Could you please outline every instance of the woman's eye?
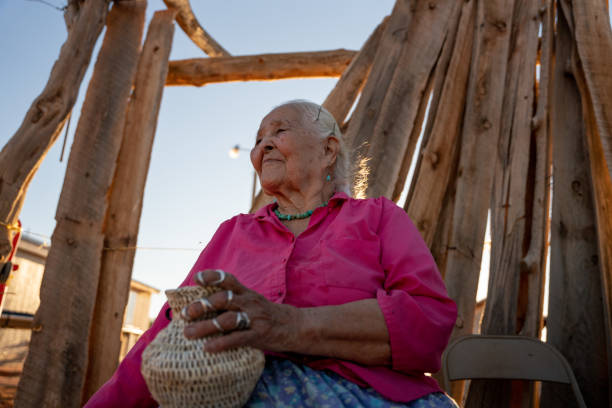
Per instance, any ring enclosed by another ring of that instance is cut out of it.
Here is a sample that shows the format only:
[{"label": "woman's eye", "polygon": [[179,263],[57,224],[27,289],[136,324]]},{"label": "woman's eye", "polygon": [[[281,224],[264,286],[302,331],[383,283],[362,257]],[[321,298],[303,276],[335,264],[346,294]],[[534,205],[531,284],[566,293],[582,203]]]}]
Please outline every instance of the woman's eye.
[{"label": "woman's eye", "polygon": [[285,131],[287,129],[277,129],[276,134],[277,132],[277,134]]},{"label": "woman's eye", "polygon": [[263,139],[260,139],[256,140],[255,146],[256,145],[258,145],[261,141]]}]

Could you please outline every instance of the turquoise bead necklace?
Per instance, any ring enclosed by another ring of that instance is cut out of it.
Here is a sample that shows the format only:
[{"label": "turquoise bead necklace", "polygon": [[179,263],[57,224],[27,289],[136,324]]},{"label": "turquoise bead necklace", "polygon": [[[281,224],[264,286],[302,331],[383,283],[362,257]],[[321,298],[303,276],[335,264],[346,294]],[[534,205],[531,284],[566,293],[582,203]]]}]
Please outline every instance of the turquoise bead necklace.
[{"label": "turquoise bead necklace", "polygon": [[[279,220],[284,220],[288,221],[300,219],[304,219],[310,217],[314,211],[315,210],[309,210],[303,213],[293,215],[289,214],[283,214],[279,212],[278,207],[273,211]],[[329,204],[326,202],[316,208],[325,207]]]}]

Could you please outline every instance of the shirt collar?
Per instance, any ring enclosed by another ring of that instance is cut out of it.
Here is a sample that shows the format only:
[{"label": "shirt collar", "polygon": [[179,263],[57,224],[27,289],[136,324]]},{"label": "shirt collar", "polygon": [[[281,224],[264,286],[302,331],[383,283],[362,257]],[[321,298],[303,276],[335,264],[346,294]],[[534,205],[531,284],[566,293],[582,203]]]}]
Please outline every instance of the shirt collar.
[{"label": "shirt collar", "polygon": [[[274,202],[260,208],[254,214],[256,219],[263,219],[272,216],[272,209],[276,206],[276,202]],[[340,203],[349,199],[349,196],[343,192],[339,191],[334,193],[328,202],[328,206],[334,207],[340,204]]]}]

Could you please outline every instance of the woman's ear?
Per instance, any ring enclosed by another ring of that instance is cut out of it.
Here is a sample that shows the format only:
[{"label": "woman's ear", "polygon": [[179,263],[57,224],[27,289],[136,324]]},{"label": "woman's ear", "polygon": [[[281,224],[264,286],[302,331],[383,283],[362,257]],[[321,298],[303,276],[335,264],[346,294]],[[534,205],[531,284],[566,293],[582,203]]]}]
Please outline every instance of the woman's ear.
[{"label": "woman's ear", "polygon": [[332,136],[327,137],[325,143],[325,155],[329,160],[329,165],[332,165],[336,160],[337,156],[339,152],[340,146],[338,139],[334,135],[330,135]]}]

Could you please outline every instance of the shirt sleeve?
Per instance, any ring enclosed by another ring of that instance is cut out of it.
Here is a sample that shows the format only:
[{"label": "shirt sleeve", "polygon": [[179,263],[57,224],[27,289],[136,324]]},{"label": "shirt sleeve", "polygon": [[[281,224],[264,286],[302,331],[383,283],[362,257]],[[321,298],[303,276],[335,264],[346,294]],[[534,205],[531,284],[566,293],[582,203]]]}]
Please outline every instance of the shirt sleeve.
[{"label": "shirt sleeve", "polygon": [[[150,342],[154,340],[158,333],[168,325],[170,316],[169,305],[165,303],[152,326],[142,335],[123,360],[113,375],[89,400],[84,407],[89,408],[116,407],[155,407],[159,405],[152,397],[145,382],[140,370],[143,352]],[[235,219],[223,222],[207,246],[203,251],[183,282],[178,286],[194,285],[194,274],[202,269],[222,267],[218,264],[219,255],[225,246],[224,244],[233,227]]]},{"label": "shirt sleeve", "polygon": [[457,311],[455,303],[449,298],[443,281],[430,252],[417,229],[404,211],[388,199],[382,198],[382,212],[379,233],[381,244],[381,261],[386,273],[384,288],[378,290],[377,298],[388,328],[391,350],[392,368],[397,371],[408,372],[433,373],[439,371],[441,354],[446,346],[456,319]]}]

